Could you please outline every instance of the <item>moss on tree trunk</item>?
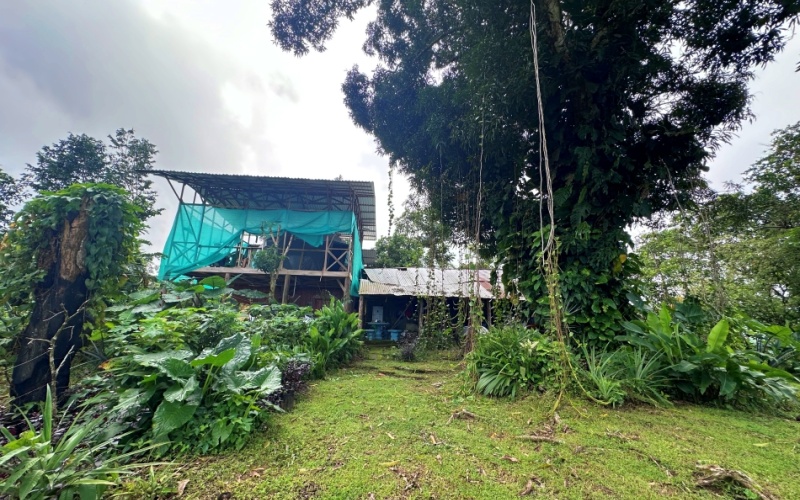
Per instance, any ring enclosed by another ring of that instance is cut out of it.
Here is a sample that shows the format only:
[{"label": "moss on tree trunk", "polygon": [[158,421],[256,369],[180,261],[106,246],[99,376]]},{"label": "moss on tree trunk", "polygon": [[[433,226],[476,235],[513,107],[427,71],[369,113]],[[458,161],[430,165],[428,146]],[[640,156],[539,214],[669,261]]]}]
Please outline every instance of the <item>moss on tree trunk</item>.
[{"label": "moss on tree trunk", "polygon": [[[57,371],[56,384],[57,395],[62,397],[69,385],[71,360],[82,345],[81,335],[83,320],[82,314],[76,314],[86,302],[88,293],[86,282],[88,275],[85,261],[89,222],[87,202],[85,199],[76,215],[65,220],[60,228],[53,231],[50,246],[39,255],[38,267],[46,272],[45,276],[36,286],[34,293],[35,303],[27,326],[19,338],[19,349],[12,376],[11,395],[17,405],[45,399],[47,385],[51,383],[50,350],[53,346],[55,367],[62,367]],[[56,342],[51,341],[57,335]]]}]

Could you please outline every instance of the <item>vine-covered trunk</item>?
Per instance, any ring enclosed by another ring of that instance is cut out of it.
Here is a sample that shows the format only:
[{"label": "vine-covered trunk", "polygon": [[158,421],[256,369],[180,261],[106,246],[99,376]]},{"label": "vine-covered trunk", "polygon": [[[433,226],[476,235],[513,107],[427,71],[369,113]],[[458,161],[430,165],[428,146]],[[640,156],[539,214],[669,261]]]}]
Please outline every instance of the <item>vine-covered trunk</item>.
[{"label": "vine-covered trunk", "polygon": [[15,405],[44,400],[47,386],[52,382],[50,349],[53,349],[53,364],[56,370],[56,391],[58,396],[62,396],[69,385],[71,360],[81,346],[82,311],[87,299],[86,280],[88,276],[85,260],[89,221],[86,199],[78,213],[63,222],[61,227],[53,231],[50,247],[39,255],[38,267],[46,273],[34,290],[35,303],[27,326],[20,336],[18,354],[13,371],[10,393]]}]

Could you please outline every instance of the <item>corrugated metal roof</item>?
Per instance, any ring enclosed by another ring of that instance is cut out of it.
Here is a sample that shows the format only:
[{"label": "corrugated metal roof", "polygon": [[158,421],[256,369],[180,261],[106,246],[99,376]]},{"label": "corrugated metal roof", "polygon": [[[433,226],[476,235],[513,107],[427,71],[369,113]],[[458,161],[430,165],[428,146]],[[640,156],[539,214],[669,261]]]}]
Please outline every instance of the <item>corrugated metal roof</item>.
[{"label": "corrugated metal roof", "polygon": [[497,295],[502,296],[504,292],[502,283],[498,282],[493,291],[490,280],[491,272],[487,270],[477,270],[477,283],[475,279],[476,272],[471,270],[414,268],[368,268],[364,270],[368,278],[360,281],[359,295],[427,296],[444,297],[468,297],[476,294],[483,299],[492,299]]},{"label": "corrugated metal roof", "polygon": [[[228,174],[163,170],[148,170],[147,173],[188,185],[204,198],[209,205],[230,208],[245,208],[264,209],[283,208],[299,210],[353,210],[352,205],[356,205],[359,218],[362,240],[374,240],[377,236],[376,225],[374,183],[370,181],[354,181],[257,176],[242,174]],[[285,196],[287,192],[302,195],[302,200]],[[332,197],[345,198],[345,203],[333,202]]]}]

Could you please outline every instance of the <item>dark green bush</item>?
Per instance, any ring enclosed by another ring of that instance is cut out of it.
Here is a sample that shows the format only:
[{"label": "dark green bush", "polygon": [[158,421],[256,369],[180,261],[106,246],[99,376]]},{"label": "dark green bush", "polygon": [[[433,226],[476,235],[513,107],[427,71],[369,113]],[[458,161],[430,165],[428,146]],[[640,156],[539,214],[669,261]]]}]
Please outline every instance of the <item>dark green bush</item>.
[{"label": "dark green bush", "polygon": [[626,335],[618,336],[617,340],[663,358],[663,372],[668,382],[665,390],[672,394],[703,402],[718,401],[756,407],[796,401],[798,379],[788,371],[764,362],[764,355],[753,349],[750,339],[736,338],[741,348],[731,339],[731,322],[725,318],[716,323],[708,333],[701,336],[698,329],[689,326],[671,313],[667,306],[662,306],[658,314],[648,312],[646,319],[622,323],[627,331]]},{"label": "dark green bush", "polygon": [[467,356],[468,372],[475,381],[475,391],[490,396],[509,396],[514,397],[524,391],[539,387],[550,388],[557,383],[562,370],[559,358],[559,347],[536,331],[527,329],[521,326],[492,327],[487,333],[477,335],[475,349]]},{"label": "dark green bush", "polygon": [[362,330],[358,329],[358,316],[354,313],[347,313],[342,302],[332,298],[329,304],[315,312],[316,319],[310,327],[304,343],[313,361],[312,375],[318,378],[324,376],[327,370],[344,365],[352,361],[358,354],[363,344],[362,337]]},{"label": "dark green bush", "polygon": [[263,366],[258,363],[259,336],[247,337],[238,333],[233,336],[223,339],[214,348],[207,348],[197,355],[189,350],[177,350],[122,356],[109,361],[111,400],[115,403],[110,412],[113,421],[120,425],[133,429],[139,442],[169,443],[164,447],[177,452],[189,450],[204,453],[228,447],[241,448],[252,431],[263,422],[272,406],[263,403],[266,397],[281,388],[281,372],[273,365]]}]

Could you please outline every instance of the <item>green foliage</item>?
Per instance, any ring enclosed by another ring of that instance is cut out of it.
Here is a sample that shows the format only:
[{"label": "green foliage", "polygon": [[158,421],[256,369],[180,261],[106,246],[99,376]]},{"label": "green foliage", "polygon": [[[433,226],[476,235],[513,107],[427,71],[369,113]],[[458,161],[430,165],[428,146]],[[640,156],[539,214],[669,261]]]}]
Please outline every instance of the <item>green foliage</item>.
[{"label": "green foliage", "polygon": [[398,232],[394,232],[391,236],[379,238],[375,244],[376,257],[375,266],[381,268],[410,267],[417,267],[421,266],[423,258],[425,252],[422,243],[419,239],[402,234]]},{"label": "green foliage", "polygon": [[594,390],[593,396],[605,403],[615,406],[622,404],[626,395],[622,387],[622,378],[619,373],[619,368],[614,364],[614,355],[598,355],[594,350],[588,351],[584,347],[584,357],[587,366],[586,375]]},{"label": "green foliage", "polygon": [[78,135],[70,133],[67,138],[59,141],[50,146],[44,146],[37,154],[37,161],[35,165],[28,164],[25,180],[32,188],[41,193],[65,189],[73,184],[102,183],[114,185],[124,189],[129,201],[140,208],[138,214],[143,221],[160,213],[162,209],[155,209],[156,194],[152,187],[152,181],[148,179],[146,171],[152,169],[158,152],[155,146],[145,139],[136,138],[133,130],[121,129],[108,136],[110,145],[106,146],[103,141],[84,134]]},{"label": "green foliage", "polygon": [[87,213],[89,220],[85,262],[89,275],[86,284],[89,291],[98,300],[112,295],[118,287],[125,266],[138,251],[138,236],[143,226],[138,217],[139,209],[127,201],[123,190],[114,186],[85,184],[72,186],[59,192],[43,194],[28,202],[15,218],[15,226],[7,235],[0,246],[0,263],[5,271],[0,278],[0,293],[13,303],[24,301],[36,281],[42,278],[41,260],[46,260],[44,253],[48,251],[54,236],[66,222],[70,221],[83,211]]},{"label": "green foliage", "polygon": [[250,332],[258,333],[263,339],[264,344],[268,344],[276,348],[298,346],[302,345],[309,329],[310,319],[313,315],[310,307],[300,307],[290,304],[272,304],[270,305],[252,305],[247,312],[252,318],[248,326]]},{"label": "green foliage", "polygon": [[273,274],[278,270],[282,262],[283,258],[282,254],[274,247],[269,247],[255,252],[252,258],[252,267],[268,274]]},{"label": "green foliage", "polygon": [[312,376],[322,377],[327,370],[346,364],[357,354],[362,343],[356,315],[345,311],[342,303],[334,299],[311,319],[311,309],[288,305],[251,305],[244,315],[230,299],[233,290],[226,288],[224,280],[206,279],[200,282],[161,283],[158,288],[129,294],[127,301],[109,308],[110,317],[105,332],[96,332],[92,339],[106,360],[102,365],[108,376],[95,379],[100,393],[97,400],[109,407],[114,425],[135,429],[123,444],[132,448],[149,441],[160,444],[159,453],[189,451],[207,453],[227,448],[240,449],[252,433],[266,421],[270,412],[301,388],[312,366]]},{"label": "green foliage", "polygon": [[615,406],[621,405],[625,399],[632,399],[658,406],[669,406],[670,402],[664,393],[669,385],[664,369],[662,354],[653,354],[642,348],[628,348],[616,351],[599,353],[594,348],[590,350],[583,347],[586,370],[582,373],[588,384],[591,395],[603,402]]},{"label": "green foliage", "polygon": [[363,331],[358,328],[358,318],[356,313],[347,313],[341,301],[331,298],[330,303],[319,310],[315,311],[316,319],[309,329],[303,346],[307,348],[313,362],[312,377],[319,378],[324,376],[327,370],[344,365],[352,361],[359,352],[363,344],[361,339]]},{"label": "green foliage", "polygon": [[505,326],[491,328],[488,333],[477,335],[475,348],[467,357],[467,371],[475,381],[475,390],[483,395],[500,397],[507,396],[515,397],[525,391],[540,387],[551,387],[557,383],[562,370],[559,358],[559,349],[557,345],[538,333],[520,326]]},{"label": "green foliage", "polygon": [[114,435],[98,443],[93,441],[103,422],[102,418],[86,421],[75,420],[60,438],[53,435],[57,425],[53,409],[52,396],[48,387],[43,409],[41,430],[36,430],[29,421],[29,429],[16,438],[4,427],[0,429],[8,442],[0,450],[0,477],[4,478],[0,486],[0,494],[19,499],[44,499],[48,498],[72,499],[79,495],[81,499],[99,499],[108,488],[114,485],[120,476],[132,474],[136,466],[124,464],[125,460],[148,451],[148,447],[122,454],[109,454],[116,440],[125,434]]},{"label": "green foliage", "polygon": [[663,356],[665,374],[669,381],[670,392],[701,401],[719,401],[756,406],[767,404],[777,405],[795,400],[799,380],[787,371],[763,363],[760,355],[748,346],[738,350],[733,349],[733,339],[730,335],[731,325],[728,319],[724,318],[715,324],[708,334],[702,337],[680,320],[675,319],[666,306],[662,306],[658,314],[648,313],[645,321],[638,320],[624,323],[627,334],[617,337],[621,341],[644,350],[655,356]]},{"label": "green foliage", "polygon": [[6,231],[13,218],[14,211],[13,207],[22,201],[23,197],[23,186],[12,177],[6,173],[0,167],[0,236]]},{"label": "green foliage", "polygon": [[640,236],[639,252],[642,256],[641,279],[647,286],[642,289],[657,301],[672,301],[679,297],[695,299],[719,314],[733,316],[742,311],[763,323],[790,324],[796,328],[800,323],[800,253],[796,250],[800,242],[800,157],[800,123],[773,132],[773,140],[766,154],[745,172],[743,185],[730,184],[726,193],[700,192],[681,214],[666,217],[666,226]]},{"label": "green foliage", "polygon": [[129,354],[110,361],[107,366],[113,377],[113,389],[116,394],[116,403],[110,411],[120,423],[135,428],[139,442],[168,443],[173,452],[191,450],[204,453],[230,447],[240,449],[254,429],[264,422],[272,405],[265,402],[265,398],[280,388],[281,373],[274,365],[260,366],[258,354],[260,338],[236,334],[197,354],[187,350],[162,351],[149,354]]},{"label": "green foliage", "polygon": [[[638,1],[450,1],[384,2],[376,6],[363,49],[380,62],[372,72],[355,67],[346,76],[342,90],[353,121],[376,138],[379,148],[427,199],[460,242],[474,241],[478,232],[484,254],[501,257],[506,284],[519,280],[519,289],[534,303],[548,292],[533,276],[542,275],[536,253],[541,246],[542,202],[552,201],[555,230],[561,243],[559,265],[565,280],[561,287],[565,304],[572,301],[574,316],[588,319],[609,307],[594,332],[606,339],[614,334],[615,309],[625,316],[624,294],[616,291],[626,281],[618,259],[629,243],[626,227],[661,210],[677,208],[699,184],[711,151],[748,117],[748,84],[753,66],[767,63],[785,46],[800,9],[796,1],[718,2],[711,0],[690,0],[686,2]],[[340,22],[372,3],[364,0],[273,0],[270,27],[278,45],[297,54],[323,49]],[[553,198],[543,200],[542,177],[552,178]],[[536,32],[539,82],[534,69],[531,28]],[[549,172],[544,172],[541,156],[546,131]],[[590,290],[602,279],[596,300]],[[542,109],[537,108],[537,88],[541,88]],[[530,27],[534,7],[536,25]]]}]

